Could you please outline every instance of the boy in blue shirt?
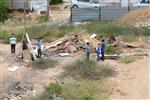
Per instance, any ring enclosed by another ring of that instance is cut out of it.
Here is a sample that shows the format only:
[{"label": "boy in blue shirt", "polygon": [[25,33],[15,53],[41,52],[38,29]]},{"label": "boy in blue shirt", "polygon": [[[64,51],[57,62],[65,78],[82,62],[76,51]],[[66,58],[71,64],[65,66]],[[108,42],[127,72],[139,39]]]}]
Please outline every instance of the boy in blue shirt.
[{"label": "boy in blue shirt", "polygon": [[101,47],[100,43],[99,43],[97,48],[96,48],[97,60],[98,61],[100,61],[100,59]]},{"label": "boy in blue shirt", "polygon": [[104,61],[104,57],[105,49],[105,40],[103,38],[101,44],[101,49],[102,61]]}]

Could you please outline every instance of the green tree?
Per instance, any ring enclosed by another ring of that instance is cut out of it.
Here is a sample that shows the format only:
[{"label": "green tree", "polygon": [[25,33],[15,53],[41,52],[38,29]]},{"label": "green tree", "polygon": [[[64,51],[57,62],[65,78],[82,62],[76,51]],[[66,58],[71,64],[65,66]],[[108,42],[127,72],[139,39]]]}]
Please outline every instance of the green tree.
[{"label": "green tree", "polygon": [[50,1],[50,5],[55,5],[63,3],[63,0],[48,0]]},{"label": "green tree", "polygon": [[0,0],[0,22],[4,22],[7,18],[8,20],[8,11],[7,4],[7,0]]}]

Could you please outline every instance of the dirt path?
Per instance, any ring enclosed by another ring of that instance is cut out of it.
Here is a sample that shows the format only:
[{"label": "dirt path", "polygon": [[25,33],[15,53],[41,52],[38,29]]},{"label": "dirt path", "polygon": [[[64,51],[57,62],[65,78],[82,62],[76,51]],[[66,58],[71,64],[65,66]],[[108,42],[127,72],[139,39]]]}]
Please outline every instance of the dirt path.
[{"label": "dirt path", "polygon": [[[23,61],[12,63],[12,64],[8,66],[8,65],[15,55],[14,54],[10,54],[10,45],[6,44],[1,44],[1,50],[0,48],[1,53],[0,55],[1,61],[0,59],[1,74],[0,78],[1,76],[0,84],[1,82],[0,90],[1,88],[0,93],[2,93],[3,94],[11,83],[16,80],[22,80],[33,83],[34,85],[34,89],[32,93],[29,95],[36,95],[40,93],[44,90],[44,86],[48,85],[51,82],[57,81],[59,76],[64,72],[63,65],[64,67],[66,63],[67,64],[73,61],[77,57],[54,57],[54,59],[58,61],[58,66],[57,64],[54,68],[50,68],[46,70],[36,70],[31,68],[24,65]],[[8,71],[8,68],[14,66],[19,66],[19,69],[17,71],[13,72]],[[10,99],[13,100],[18,100],[18,98],[13,98],[15,99]],[[18,44],[17,47],[19,46]]]},{"label": "dirt path", "polygon": [[150,85],[149,81],[150,79],[150,68],[149,61],[150,61],[149,57],[144,57],[144,59],[139,60],[130,64],[121,64],[115,61],[110,61],[108,62],[112,64],[111,65],[115,66],[115,67],[118,71],[118,72],[117,76],[114,77],[109,79],[110,82],[113,83],[113,92],[111,96],[110,100],[150,100],[150,93],[149,95]]},{"label": "dirt path", "polygon": [[[118,72],[119,73],[115,76],[108,79],[108,81],[113,87],[112,96],[111,94],[110,100],[150,100],[149,94],[150,86],[149,88],[150,66],[150,61],[149,57],[144,57],[144,58],[130,64],[123,64],[116,62],[118,61],[110,60],[106,60],[105,63],[109,64],[115,68]],[[30,67],[21,66],[23,65],[23,62],[20,62],[14,63],[10,66],[17,65],[21,67],[15,72],[9,72],[8,69],[9,66],[6,65],[10,62],[14,55],[12,55],[10,54],[9,45],[3,44],[5,45],[1,45],[1,52],[0,56],[1,60],[0,64],[1,68],[1,82],[0,80],[1,86],[1,94],[9,85],[9,84],[15,80],[25,80],[33,83],[34,85],[34,89],[32,93],[33,96],[38,94],[42,92],[44,88],[44,86],[48,85],[50,82],[57,81],[58,78],[57,77],[61,75],[64,71],[63,66],[66,64],[70,63],[76,59],[78,57],[54,57],[54,59],[58,60],[59,64],[54,68],[50,68],[46,70],[35,70]],[[18,99],[13,99],[16,100]]]}]

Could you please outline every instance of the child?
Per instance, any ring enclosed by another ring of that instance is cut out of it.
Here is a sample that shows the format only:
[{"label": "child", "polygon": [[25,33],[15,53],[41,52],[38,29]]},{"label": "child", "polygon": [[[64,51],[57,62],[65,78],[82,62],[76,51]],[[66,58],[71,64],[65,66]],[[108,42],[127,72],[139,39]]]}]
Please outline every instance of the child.
[{"label": "child", "polygon": [[104,57],[105,49],[105,40],[103,38],[101,44],[101,49],[102,61],[104,61]]},{"label": "child", "polygon": [[86,56],[86,60],[89,61],[90,53],[90,45],[88,41],[85,47]]},{"label": "child", "polygon": [[36,46],[37,46],[38,56],[40,59],[42,54],[41,49],[41,45],[42,45],[40,41],[41,40],[38,40]]},{"label": "child", "polygon": [[11,47],[11,53],[15,53],[16,43],[17,40],[14,34],[12,32],[12,35],[9,39]]},{"label": "child", "polygon": [[100,43],[99,43],[97,48],[96,48],[97,60],[98,61],[100,61],[100,59],[101,47]]}]

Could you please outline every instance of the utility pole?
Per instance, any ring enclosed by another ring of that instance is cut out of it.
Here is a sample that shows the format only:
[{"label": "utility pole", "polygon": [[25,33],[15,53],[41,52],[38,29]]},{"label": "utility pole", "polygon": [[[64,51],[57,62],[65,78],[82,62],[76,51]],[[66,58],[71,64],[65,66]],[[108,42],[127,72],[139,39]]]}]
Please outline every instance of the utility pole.
[{"label": "utility pole", "polygon": [[122,0],[119,0],[119,6],[121,7]]},{"label": "utility pole", "polygon": [[49,20],[50,15],[49,11],[50,7],[49,9],[49,4],[51,0],[47,0],[47,12],[48,22]]},{"label": "utility pole", "polygon": [[130,12],[130,3],[129,5],[130,1],[128,0],[128,12]]},{"label": "utility pole", "polygon": [[24,0],[24,35],[26,32],[26,0]]}]

